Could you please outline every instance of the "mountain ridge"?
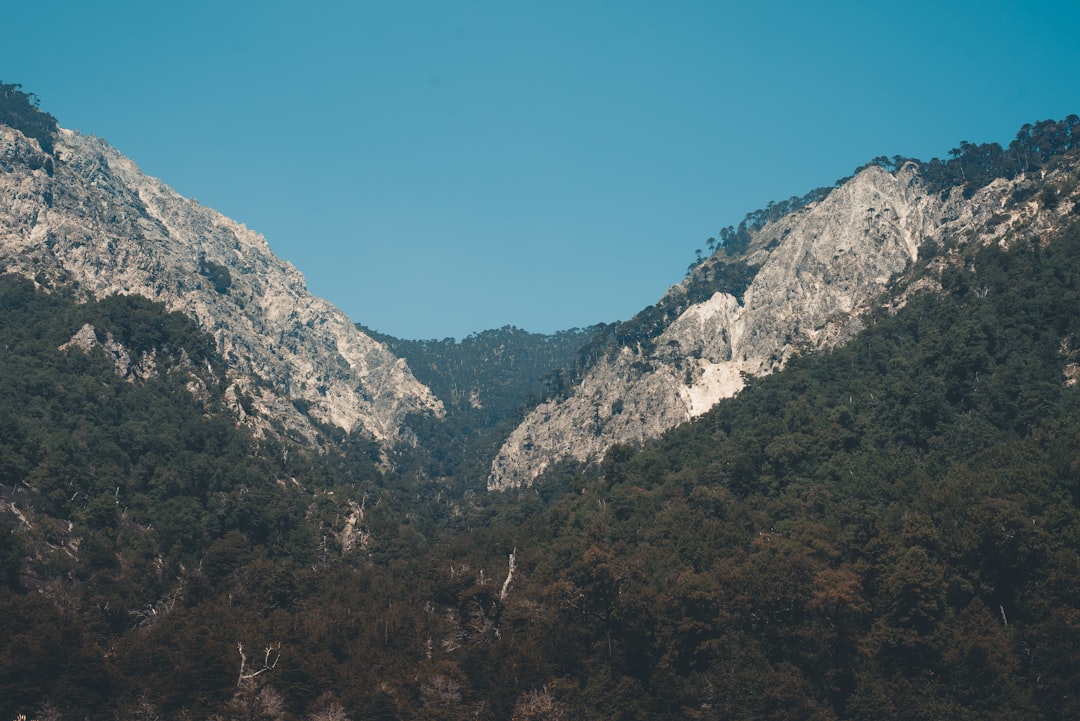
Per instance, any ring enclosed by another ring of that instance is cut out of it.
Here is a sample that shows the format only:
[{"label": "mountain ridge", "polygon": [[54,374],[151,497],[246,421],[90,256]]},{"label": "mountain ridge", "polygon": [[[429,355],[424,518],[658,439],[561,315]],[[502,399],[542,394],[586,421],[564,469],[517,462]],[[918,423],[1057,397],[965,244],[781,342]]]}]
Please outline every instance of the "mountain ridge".
[{"label": "mountain ridge", "polygon": [[[538,481],[484,494],[483,452],[542,371],[571,357],[577,334],[554,340],[505,328],[464,342],[399,343],[410,367],[447,401],[445,422],[414,397],[370,412],[403,413],[405,430],[376,449],[373,433],[329,431],[320,449],[282,439],[283,429],[258,426],[272,400],[300,415],[307,402],[243,369],[258,338],[228,337],[229,311],[253,311],[244,323],[271,329],[255,278],[267,264],[278,319],[323,307],[301,297],[293,276],[217,217],[176,200],[123,168],[57,137],[58,159],[14,130],[0,136],[0,170],[4,259],[22,272],[0,274],[0,616],[0,705],[39,718],[482,719],[813,719],[820,721],[1031,718],[1038,721],[1080,717],[1080,616],[1080,156],[1066,143],[1012,156],[972,146],[947,163],[875,162],[827,194],[745,223],[736,238],[631,321],[596,328],[569,370],[550,376],[544,406],[554,418],[578,402],[583,413],[551,422],[551,436],[598,438],[594,455],[542,468]],[[331,324],[296,327],[295,344],[344,369]],[[608,443],[617,422],[636,429],[666,412],[676,421],[653,440]],[[199,320],[166,304],[180,283],[199,305]],[[138,294],[152,274],[164,290],[157,301]],[[742,390],[717,402],[726,381]]]},{"label": "mountain ridge", "polygon": [[[443,413],[441,403],[413,377],[405,362],[356,328],[340,310],[308,292],[302,275],[293,265],[275,258],[263,237],[224,216],[175,193],[167,185],[142,173],[134,163],[99,139],[63,129],[57,131],[53,172],[44,171],[45,152],[15,129],[0,127],[0,162],[4,167],[0,261],[11,271],[52,287],[73,281],[88,297],[136,293],[188,314],[212,334],[234,373],[235,392],[252,398],[256,412],[246,419],[262,433],[275,428],[307,444],[318,443],[319,432],[309,419],[348,431],[359,430],[388,445],[413,440],[403,421],[408,413]],[[304,402],[306,414],[294,407],[293,400]]]},{"label": "mountain ridge", "polygon": [[[968,156],[957,150],[954,166],[897,158],[891,171],[881,162],[869,164],[821,198],[748,229],[741,225],[742,247],[733,258],[721,248],[691,268],[688,278],[672,287],[657,305],[629,323],[642,331],[623,335],[593,356],[569,392],[538,405],[510,435],[491,464],[488,488],[495,491],[530,484],[556,461],[597,462],[608,447],[618,443],[639,446],[678,424],[703,414],[719,400],[736,394],[745,384],[744,378],[775,372],[792,356],[842,344],[862,328],[862,317],[886,296],[894,280],[914,265],[922,248],[999,242],[1020,226],[1053,226],[1077,204],[1076,186],[1069,180],[1072,169],[1038,167],[1039,184],[1063,186],[1041,200],[1025,196],[1030,179],[1018,172],[995,178],[986,168],[1000,170],[1001,148],[963,144],[966,150],[979,155],[983,175],[971,171],[972,182],[960,182]],[[733,262],[754,269],[752,279],[735,295],[728,286],[730,274],[720,273],[720,281],[707,277]],[[1059,146],[1044,143],[1042,162],[1073,146],[1071,115]],[[698,295],[710,285],[713,295],[697,302],[679,302],[692,286]],[[931,288],[935,281],[924,275],[910,290]],[[1025,126],[1020,137],[1030,137],[1032,126]]]},{"label": "mountain ridge", "polygon": [[[582,350],[583,363],[553,375],[554,393],[541,400],[505,438],[487,473],[490,491],[528,484],[557,461],[594,462],[614,443],[640,445],[739,391],[746,376],[774,372],[792,356],[840,344],[860,329],[861,318],[883,294],[893,278],[915,263],[923,245],[945,246],[976,231],[989,237],[1019,220],[1019,196],[1054,154],[1073,145],[1074,115],[1065,121],[1025,126],[1012,147],[963,143],[949,162],[878,158],[827,192],[821,189],[750,215],[737,231],[725,229],[723,245],[709,258],[699,258],[685,278],[628,322],[603,327]],[[210,331],[233,371],[228,394],[238,418],[260,433],[275,432],[309,445],[321,443],[319,424],[367,434],[388,448],[421,442],[407,419],[442,418],[447,407],[388,346],[391,337],[373,338],[327,302],[308,294],[301,272],[273,256],[264,238],[245,227],[176,193],[99,139],[58,128],[49,137],[49,152],[14,128],[2,129],[0,159],[5,168],[4,244],[0,257],[8,269],[47,285],[75,282],[80,291],[96,298],[115,293],[138,293],[189,315]],[[1068,194],[1026,199],[1036,214],[1064,213],[1075,200]]]}]

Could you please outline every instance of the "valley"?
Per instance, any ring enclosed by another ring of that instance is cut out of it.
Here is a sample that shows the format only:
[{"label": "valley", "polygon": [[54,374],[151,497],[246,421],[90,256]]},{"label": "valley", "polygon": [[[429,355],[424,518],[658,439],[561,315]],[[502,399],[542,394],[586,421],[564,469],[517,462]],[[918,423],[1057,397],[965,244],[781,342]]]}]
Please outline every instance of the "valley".
[{"label": "valley", "polygon": [[949,159],[877,158],[834,185],[746,215],[653,304],[628,320],[544,335],[509,326],[454,340],[404,340],[370,329],[308,292],[300,270],[274,256],[263,237],[149,177],[104,141],[65,130],[16,86],[4,85],[0,164],[0,711],[30,719],[342,721],[346,719],[1059,719],[1080,716],[1080,583],[1080,118],[1024,125],[1011,146],[963,144]]}]

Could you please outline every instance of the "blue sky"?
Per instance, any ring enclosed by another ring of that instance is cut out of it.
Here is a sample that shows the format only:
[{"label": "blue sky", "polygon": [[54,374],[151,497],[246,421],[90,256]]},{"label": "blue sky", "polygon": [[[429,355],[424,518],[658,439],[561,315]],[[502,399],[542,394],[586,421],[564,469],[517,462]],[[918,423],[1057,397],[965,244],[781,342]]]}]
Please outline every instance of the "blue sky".
[{"label": "blue sky", "polygon": [[60,2],[10,4],[4,9],[0,80],[22,83],[63,126],[105,138],[150,174],[265,235],[273,250],[305,273],[310,290],[334,302],[360,323],[404,338],[443,338],[511,324],[537,333],[627,319],[681,279],[697,248],[750,210],[833,182],[876,155],[944,156],[962,140],[1007,143],[1023,123],[1080,112],[1080,3],[1072,2],[711,2],[329,1]]}]

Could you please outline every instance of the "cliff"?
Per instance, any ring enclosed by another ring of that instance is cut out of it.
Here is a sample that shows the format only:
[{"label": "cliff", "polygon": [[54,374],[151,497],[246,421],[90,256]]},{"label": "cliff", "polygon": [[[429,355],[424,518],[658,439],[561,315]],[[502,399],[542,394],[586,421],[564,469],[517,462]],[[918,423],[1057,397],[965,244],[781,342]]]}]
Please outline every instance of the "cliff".
[{"label": "cliff", "polygon": [[35,141],[8,127],[0,126],[0,260],[6,272],[24,275],[49,288],[73,284],[84,297],[100,298],[112,294],[138,294],[192,317],[217,340],[218,349],[229,365],[233,396],[245,396],[257,412],[243,419],[262,433],[273,428],[312,442],[318,434],[312,421],[366,433],[385,444],[413,440],[404,423],[407,413],[442,414],[442,404],[412,374],[404,360],[361,331],[335,306],[308,293],[301,272],[273,254],[264,237],[191,199],[182,197],[160,181],[141,172],[134,163],[99,139],[60,129],[50,158]]},{"label": "cliff", "polygon": [[[1024,228],[1050,223],[1070,206],[1059,203],[1051,210],[1035,202],[1011,203],[1018,186],[1033,183],[1022,176],[1009,180],[999,178],[967,197],[960,186],[945,193],[931,191],[920,175],[919,164],[908,163],[894,173],[872,164],[820,200],[755,229],[746,251],[729,259],[721,249],[694,269],[686,280],[672,288],[656,307],[683,308],[656,333],[621,338],[594,359],[568,393],[539,404],[509,436],[492,463],[488,489],[499,490],[528,484],[559,460],[596,461],[613,443],[639,445],[709,410],[716,403],[741,391],[746,376],[760,376],[780,370],[795,354],[814,352],[844,343],[863,328],[865,313],[883,302],[884,296],[934,285],[931,274],[905,279],[927,241],[943,247],[1000,241]],[[735,294],[714,279],[736,276],[743,271],[751,280]],[[699,302],[677,302],[693,288],[699,294],[711,285],[720,288]]]}]

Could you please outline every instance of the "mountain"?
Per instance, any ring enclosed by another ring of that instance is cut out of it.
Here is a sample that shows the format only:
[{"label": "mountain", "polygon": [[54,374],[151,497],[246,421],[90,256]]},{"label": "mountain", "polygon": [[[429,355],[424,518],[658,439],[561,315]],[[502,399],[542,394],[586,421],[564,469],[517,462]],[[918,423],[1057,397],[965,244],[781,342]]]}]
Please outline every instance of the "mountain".
[{"label": "mountain", "polygon": [[[848,344],[790,359],[781,371],[750,379],[741,392],[637,451],[626,445],[614,445],[594,471],[554,466],[537,487],[494,494],[539,507],[535,492],[561,488],[564,494],[527,518],[524,530],[488,532],[517,546],[521,580],[501,619],[538,635],[561,673],[549,688],[553,699],[601,719],[615,707],[624,718],[787,719],[1073,718],[1080,712],[1080,669],[1074,661],[1080,638],[1080,445],[1080,353],[1080,214],[1070,211],[1049,227],[1015,225],[996,244],[956,247],[916,263],[912,276],[941,269],[940,286],[888,293]],[[1068,196],[1078,181],[1075,154],[1050,188]],[[552,613],[542,633],[521,621]]]},{"label": "mountain", "polygon": [[0,262],[5,271],[30,278],[45,289],[72,285],[83,298],[103,298],[113,294],[141,295],[187,315],[212,334],[230,370],[229,391],[238,415],[261,432],[272,430],[309,444],[318,442],[320,425],[361,432],[387,445],[413,439],[403,420],[409,413],[441,415],[442,403],[410,373],[406,362],[360,330],[338,308],[308,292],[302,275],[292,265],[275,257],[262,236],[145,175],[128,159],[99,139],[61,128],[49,135],[49,148],[11,126],[0,126]]},{"label": "mountain", "polygon": [[400,450],[393,459],[397,471],[429,479],[432,487],[454,499],[483,489],[491,459],[512,428],[545,392],[545,383],[563,368],[574,364],[579,350],[596,332],[597,328],[573,329],[548,335],[528,332],[512,326],[474,333],[458,341],[452,338],[440,340],[404,340],[362,328],[368,334],[387,345],[391,351],[405,359],[418,378],[443,401],[447,412],[441,417],[409,417],[409,424],[418,437],[415,445]]},{"label": "mountain", "polygon": [[[1049,159],[1076,146],[1075,117],[1026,127],[1007,152],[996,145],[964,145],[949,163],[881,159],[806,203],[791,203],[792,212],[763,214],[740,228],[738,249],[722,248],[692,269],[687,279],[671,288],[660,302],[596,341],[569,386],[536,407],[509,436],[492,463],[488,485],[493,491],[529,484],[557,461],[595,462],[615,443],[638,446],[711,409],[719,400],[739,393],[749,377],[759,377],[781,369],[794,357],[842,345],[863,328],[866,315],[889,297],[940,286],[940,275],[958,262],[964,248],[1008,242],[1059,227],[1076,206],[1075,165],[1070,162],[1051,167]],[[912,273],[921,253],[935,254],[941,247],[949,250],[938,257],[931,272]]]},{"label": "mountain", "polygon": [[503,421],[531,399],[539,398],[544,391],[545,378],[575,362],[579,351],[598,331],[598,327],[565,330],[552,334],[533,333],[511,326],[473,333],[459,341],[452,338],[440,340],[406,340],[379,333],[360,326],[362,331],[387,345],[394,353],[406,359],[418,378],[435,392],[448,408],[467,409],[478,412],[491,424]]},{"label": "mountain", "polygon": [[[244,334],[207,322],[211,311],[235,324],[263,324],[257,272],[278,279],[271,260],[229,222],[125,176],[99,141],[67,135],[23,96],[0,94],[3,243],[7,271],[0,278],[0,710],[33,720],[258,719],[268,721],[375,719],[800,719],[824,721],[1022,718],[1043,721],[1080,717],[1080,207],[1080,117],[1025,126],[1010,147],[962,143],[949,160],[878,159],[836,186],[755,211],[664,297],[629,321],[545,337],[506,327],[457,341],[403,341],[364,331],[444,400],[445,416],[423,401],[402,409],[401,444],[370,431],[345,435],[299,412],[309,405],[245,371]],[[497,446],[533,408],[547,408],[553,420],[591,393],[593,416],[559,432],[601,438],[583,462],[559,450],[530,487],[527,472],[495,493],[480,493]],[[682,398],[689,421],[613,443],[605,410],[641,425],[672,396]],[[71,167],[81,143],[106,155],[88,181]],[[261,410],[272,401],[294,408],[296,426],[274,426]],[[141,288],[154,261],[161,297],[96,288]],[[182,217],[220,226],[184,234],[166,223]],[[181,290],[199,303],[170,309]]]}]

